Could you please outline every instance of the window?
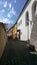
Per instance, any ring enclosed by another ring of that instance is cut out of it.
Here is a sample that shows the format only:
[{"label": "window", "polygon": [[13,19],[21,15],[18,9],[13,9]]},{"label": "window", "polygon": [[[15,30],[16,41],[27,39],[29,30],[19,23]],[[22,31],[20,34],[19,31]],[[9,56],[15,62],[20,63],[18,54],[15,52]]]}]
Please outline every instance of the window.
[{"label": "window", "polygon": [[30,21],[31,26],[32,25],[32,21]]},{"label": "window", "polygon": [[26,12],[26,26],[29,25],[29,14],[30,13]]},{"label": "window", "polygon": [[32,6],[32,17],[34,18],[37,14],[37,1],[35,1]]},{"label": "window", "polygon": [[36,12],[36,4],[35,2],[34,11],[34,15]]},{"label": "window", "polygon": [[29,21],[29,15],[27,11],[26,16],[26,20]]},{"label": "window", "polygon": [[20,20],[20,23],[19,21],[18,25],[19,27],[22,23],[22,20]]}]

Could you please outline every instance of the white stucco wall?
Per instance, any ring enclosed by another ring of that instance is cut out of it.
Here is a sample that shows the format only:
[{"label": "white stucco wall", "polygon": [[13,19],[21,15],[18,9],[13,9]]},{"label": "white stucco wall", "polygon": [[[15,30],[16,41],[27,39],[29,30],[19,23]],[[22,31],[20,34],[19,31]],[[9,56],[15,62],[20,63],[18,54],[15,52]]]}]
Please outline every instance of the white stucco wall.
[{"label": "white stucco wall", "polygon": [[[33,23],[32,21],[32,25],[30,24],[32,20],[32,5],[35,0],[31,0],[31,1],[27,7],[28,8],[24,9],[22,13],[17,22],[17,30],[20,29],[22,33],[20,36],[20,40],[26,41],[31,38],[30,37],[31,32]],[[27,10],[29,13],[29,26],[26,26],[26,14]],[[20,21],[21,20],[22,20],[22,24],[18,26],[18,25]]]}]

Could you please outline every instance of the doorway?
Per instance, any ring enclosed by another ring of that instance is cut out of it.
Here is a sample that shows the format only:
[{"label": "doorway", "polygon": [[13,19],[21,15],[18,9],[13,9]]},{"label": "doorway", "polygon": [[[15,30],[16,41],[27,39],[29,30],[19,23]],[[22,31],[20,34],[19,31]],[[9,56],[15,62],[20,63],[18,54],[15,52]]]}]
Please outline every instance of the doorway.
[{"label": "doorway", "polygon": [[17,30],[17,39],[20,40],[20,30]]}]

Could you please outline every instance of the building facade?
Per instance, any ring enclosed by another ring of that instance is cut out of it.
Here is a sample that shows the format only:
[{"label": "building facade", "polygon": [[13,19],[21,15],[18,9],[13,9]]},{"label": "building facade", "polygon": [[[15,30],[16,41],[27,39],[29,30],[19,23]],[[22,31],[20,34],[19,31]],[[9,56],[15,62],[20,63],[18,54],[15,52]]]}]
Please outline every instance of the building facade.
[{"label": "building facade", "polygon": [[7,36],[5,26],[4,24],[0,22],[0,59],[2,55],[5,48],[5,47],[7,40]]},{"label": "building facade", "polygon": [[13,30],[13,39],[16,39],[17,37],[17,25],[18,24],[14,25]]},{"label": "building facade", "polygon": [[37,13],[37,0],[28,0],[25,5],[22,11],[17,20],[17,37],[19,40],[26,41],[30,40],[31,36],[31,33],[33,25],[33,20]]},{"label": "building facade", "polygon": [[14,40],[17,38],[17,23],[15,23],[9,30],[7,34],[8,37]]}]

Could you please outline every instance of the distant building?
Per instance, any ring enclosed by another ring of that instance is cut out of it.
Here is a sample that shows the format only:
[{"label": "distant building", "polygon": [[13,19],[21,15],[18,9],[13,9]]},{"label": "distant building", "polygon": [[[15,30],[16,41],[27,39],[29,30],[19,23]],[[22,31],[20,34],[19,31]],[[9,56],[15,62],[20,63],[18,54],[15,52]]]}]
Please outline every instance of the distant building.
[{"label": "distant building", "polygon": [[37,13],[37,0],[28,0],[25,5],[17,20],[17,37],[19,40],[26,41],[30,40],[32,28],[33,26],[33,20]]},{"label": "distant building", "polygon": [[0,59],[2,55],[7,41],[7,36],[5,26],[6,25],[0,22]]},{"label": "distant building", "polygon": [[17,23],[16,23],[8,30],[7,34],[8,38],[12,38],[13,40],[17,38]]}]

